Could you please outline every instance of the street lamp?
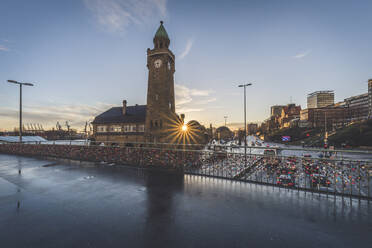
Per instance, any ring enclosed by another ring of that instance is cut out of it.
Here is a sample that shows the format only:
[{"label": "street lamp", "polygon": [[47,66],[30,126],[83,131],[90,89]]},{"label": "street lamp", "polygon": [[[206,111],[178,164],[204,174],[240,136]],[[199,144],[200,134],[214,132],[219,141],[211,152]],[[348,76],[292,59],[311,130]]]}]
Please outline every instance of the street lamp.
[{"label": "street lamp", "polygon": [[34,86],[33,84],[29,83],[24,83],[13,80],[7,80],[7,82],[19,85],[20,87],[20,103],[19,108],[20,106],[19,115],[19,140],[21,144],[22,142],[22,87],[23,85],[28,86]]},{"label": "street lamp", "polygon": [[247,129],[246,124],[246,87],[252,85],[252,83],[248,83],[246,84],[238,85],[238,87],[243,87],[244,89],[244,146],[245,162],[245,168],[247,165],[247,146],[246,127]]}]

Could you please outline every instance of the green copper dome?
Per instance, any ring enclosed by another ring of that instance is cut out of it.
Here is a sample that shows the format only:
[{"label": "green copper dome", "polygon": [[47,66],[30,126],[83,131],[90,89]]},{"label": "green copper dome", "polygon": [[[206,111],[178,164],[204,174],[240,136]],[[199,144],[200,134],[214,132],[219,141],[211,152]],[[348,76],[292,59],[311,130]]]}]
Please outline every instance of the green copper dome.
[{"label": "green copper dome", "polygon": [[155,38],[165,38],[169,40],[168,34],[167,33],[163,25],[163,21],[160,21],[160,26],[157,31],[155,35]]}]

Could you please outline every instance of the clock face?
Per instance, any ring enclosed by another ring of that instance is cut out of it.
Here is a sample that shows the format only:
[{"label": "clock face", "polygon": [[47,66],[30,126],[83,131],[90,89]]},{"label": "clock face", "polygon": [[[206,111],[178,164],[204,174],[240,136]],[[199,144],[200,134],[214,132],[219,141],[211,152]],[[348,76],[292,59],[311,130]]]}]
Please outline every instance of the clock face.
[{"label": "clock face", "polygon": [[154,61],[154,64],[155,68],[160,68],[162,64],[162,61],[159,59],[158,59]]}]

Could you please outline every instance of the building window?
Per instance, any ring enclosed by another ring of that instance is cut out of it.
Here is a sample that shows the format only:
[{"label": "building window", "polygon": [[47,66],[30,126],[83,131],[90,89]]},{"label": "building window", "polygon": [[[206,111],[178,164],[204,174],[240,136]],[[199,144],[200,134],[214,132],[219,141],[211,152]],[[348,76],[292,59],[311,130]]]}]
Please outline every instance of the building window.
[{"label": "building window", "polygon": [[122,132],[122,130],[121,126],[115,125],[116,126],[112,126],[110,131],[113,132]]},{"label": "building window", "polygon": [[136,125],[131,125],[130,128],[131,133],[132,132],[136,132]]},{"label": "building window", "polygon": [[158,94],[155,94],[155,99],[157,102],[158,98]]},{"label": "building window", "polygon": [[138,127],[138,132],[144,132],[144,126],[145,128],[144,124],[140,124]]},{"label": "building window", "polygon": [[107,132],[107,126],[97,126],[97,132]]},{"label": "building window", "polygon": [[130,126],[128,125],[124,125],[124,132],[130,132]]}]

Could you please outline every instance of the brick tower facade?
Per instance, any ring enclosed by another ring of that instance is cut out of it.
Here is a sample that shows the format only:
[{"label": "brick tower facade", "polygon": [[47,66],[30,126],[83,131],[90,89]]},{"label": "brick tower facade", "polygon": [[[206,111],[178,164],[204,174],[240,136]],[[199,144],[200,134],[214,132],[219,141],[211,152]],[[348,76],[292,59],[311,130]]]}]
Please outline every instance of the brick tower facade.
[{"label": "brick tower facade", "polygon": [[149,71],[148,76],[147,108],[146,112],[145,135],[147,142],[166,142],[167,131],[171,122],[178,116],[175,113],[174,79],[175,65],[175,56],[169,49],[170,40],[161,20],[161,22],[153,40],[154,45],[154,49],[147,48],[147,67]]}]

